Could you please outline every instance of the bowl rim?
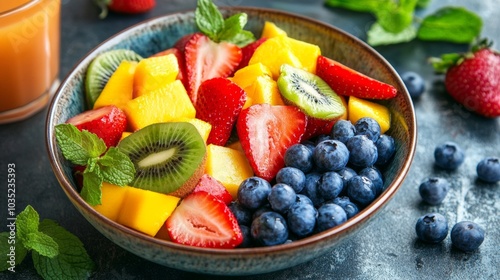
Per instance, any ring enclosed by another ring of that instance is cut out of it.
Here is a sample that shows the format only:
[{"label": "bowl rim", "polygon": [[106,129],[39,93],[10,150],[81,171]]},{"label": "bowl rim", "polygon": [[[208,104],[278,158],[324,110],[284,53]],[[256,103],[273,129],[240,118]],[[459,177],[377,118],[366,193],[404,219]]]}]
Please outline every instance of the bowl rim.
[{"label": "bowl rim", "polygon": [[[371,203],[357,214],[338,226],[289,243],[265,247],[223,249],[205,248],[180,244],[150,236],[120,224],[102,215],[82,199],[63,170],[62,163],[57,160],[58,149],[55,138],[54,127],[55,110],[65,88],[76,74],[83,63],[91,59],[104,50],[107,45],[114,46],[113,42],[146,25],[156,23],[170,17],[174,17],[178,15],[194,13],[194,8],[153,17],[132,25],[112,35],[94,47],[75,63],[61,83],[49,104],[45,125],[46,148],[48,152],[50,163],[57,180],[64,191],[73,204],[77,204],[101,222],[115,228],[124,234],[139,239],[148,243],[153,243],[164,247],[189,253],[208,254],[215,256],[238,257],[249,256],[257,254],[261,255],[276,254],[293,249],[301,249],[331,238],[342,237],[344,233],[356,228],[356,225],[363,224],[386,205],[390,201],[400,188],[409,171],[415,155],[417,136],[415,112],[413,106],[408,106],[410,113],[410,120],[413,124],[408,131],[410,143],[408,155],[395,178],[379,196]],[[351,34],[329,23],[295,13],[268,8],[241,6],[222,6],[218,8],[222,12],[264,12],[298,19],[300,21],[316,25],[326,29],[330,29],[344,37],[358,44],[386,67],[400,85],[403,85],[401,78],[389,62],[379,53],[365,42]],[[409,94],[404,86],[399,94],[404,94],[408,104],[412,102]]]}]

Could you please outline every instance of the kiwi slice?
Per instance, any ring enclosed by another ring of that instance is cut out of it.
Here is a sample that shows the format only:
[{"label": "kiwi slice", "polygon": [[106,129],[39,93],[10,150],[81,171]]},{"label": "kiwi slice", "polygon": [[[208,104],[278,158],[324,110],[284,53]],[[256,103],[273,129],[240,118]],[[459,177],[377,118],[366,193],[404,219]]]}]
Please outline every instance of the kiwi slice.
[{"label": "kiwi slice", "polygon": [[125,49],[118,49],[112,50],[103,53],[94,58],[87,69],[85,83],[86,97],[86,101],[89,108],[93,108],[95,102],[111,76],[115,71],[123,60],[134,61],[138,61],[142,59],[142,57],[133,51]]},{"label": "kiwi slice", "polygon": [[183,197],[192,191],[203,174],[205,170],[205,160],[206,150],[205,143],[195,126],[190,123],[184,122],[168,122],[164,123],[158,123],[147,126],[133,133],[124,139],[117,145],[118,149],[128,155],[135,167],[136,171],[135,177],[130,184],[130,186],[142,189]]},{"label": "kiwi slice", "polygon": [[291,104],[298,107],[307,115],[315,118],[327,120],[334,119],[343,115],[346,109],[342,102],[341,98],[334,92],[326,82],[319,77],[307,71],[287,64],[283,64],[280,69],[280,75],[277,82],[280,92],[286,103]]}]

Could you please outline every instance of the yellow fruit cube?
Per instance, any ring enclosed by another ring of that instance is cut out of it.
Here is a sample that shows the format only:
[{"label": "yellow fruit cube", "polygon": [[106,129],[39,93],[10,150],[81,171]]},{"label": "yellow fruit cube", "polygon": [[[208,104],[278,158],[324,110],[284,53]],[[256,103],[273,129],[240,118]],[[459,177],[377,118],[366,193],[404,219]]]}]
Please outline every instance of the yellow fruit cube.
[{"label": "yellow fruit cube", "polygon": [[261,38],[270,38],[280,36],[287,36],[287,32],[282,29],[278,27],[272,22],[266,21],[264,24],[264,26],[261,34]]},{"label": "yellow fruit cube", "polygon": [[209,123],[197,118],[181,118],[173,121],[182,122],[188,122],[194,125],[202,137],[205,142],[205,144],[207,140],[209,135],[212,128],[212,125]]},{"label": "yellow fruit cube", "polygon": [[376,120],[379,124],[381,128],[381,133],[385,133],[390,127],[391,119],[391,115],[389,109],[383,105],[370,101],[350,96],[348,103],[348,115],[349,119],[353,124],[361,118],[364,117],[370,117]]},{"label": "yellow fruit cube", "polygon": [[94,109],[110,105],[114,105],[119,108],[123,110],[127,102],[133,98],[133,88],[134,76],[137,65],[137,62],[131,61],[122,61],[118,67],[109,79],[101,93],[94,104]]},{"label": "yellow fruit cube", "polygon": [[252,104],[261,104],[266,103],[272,105],[284,105],[284,103],[278,88],[277,82],[268,76],[259,76],[250,87],[246,88],[245,90],[252,100]]},{"label": "yellow fruit cube", "polygon": [[239,86],[244,89],[252,85],[257,77],[265,75],[271,77],[272,75],[271,71],[264,64],[260,63],[251,64],[242,68],[235,72],[234,76],[230,80]]},{"label": "yellow fruit cube", "polygon": [[311,73],[316,74],[316,65],[317,59],[321,53],[319,46],[313,44],[287,37],[286,36],[285,40],[287,40],[292,52],[298,59],[300,61],[301,67]]},{"label": "yellow fruit cube", "polygon": [[148,93],[160,87],[166,83],[172,82],[176,79],[179,72],[179,65],[176,56],[172,54],[161,56],[155,56],[143,59],[138,63],[134,77],[134,98]]},{"label": "yellow fruit cube", "polygon": [[131,132],[122,132],[122,137],[121,135],[120,141],[127,137],[131,134],[133,133]]},{"label": "yellow fruit cube", "polygon": [[239,186],[243,180],[252,176],[253,176],[253,171],[246,157],[243,152],[230,148],[211,144],[207,146],[207,154],[206,173],[221,182],[232,196],[234,200],[236,199]]},{"label": "yellow fruit cube", "polygon": [[165,85],[147,94],[138,97],[128,102],[124,109],[132,129],[137,130],[153,123],[166,122],[182,118],[195,118],[196,112],[194,107],[181,81],[176,79],[175,81]]},{"label": "yellow fruit cube", "polygon": [[121,210],[118,216],[118,223],[134,229],[151,236],[155,236],[164,223],[178,205],[180,198],[146,190],[130,187],[125,195]]},{"label": "yellow fruit cube", "polygon": [[122,206],[123,201],[127,191],[131,187],[123,186],[123,187],[107,183],[103,181],[101,189],[101,204],[93,206],[93,208],[104,216],[114,221],[117,221],[118,216]]}]

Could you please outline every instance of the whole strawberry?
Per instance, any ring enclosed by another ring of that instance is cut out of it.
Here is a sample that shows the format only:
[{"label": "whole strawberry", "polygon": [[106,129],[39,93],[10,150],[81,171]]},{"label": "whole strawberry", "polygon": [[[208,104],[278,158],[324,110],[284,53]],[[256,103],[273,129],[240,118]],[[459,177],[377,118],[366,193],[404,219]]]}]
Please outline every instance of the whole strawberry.
[{"label": "whole strawberry", "polygon": [[490,48],[492,44],[483,40],[469,52],[465,54],[447,54],[442,56],[441,59],[433,60],[433,66],[437,71],[446,73],[445,78],[445,86],[448,93],[458,102],[466,108],[483,116],[492,118],[500,115],[500,54],[496,51]]},{"label": "whole strawberry", "polygon": [[95,0],[96,4],[101,8],[101,14],[98,16],[102,19],[107,16],[108,9],[114,12],[130,14],[134,14],[143,13],[148,11],[154,8],[156,4],[156,0]]}]

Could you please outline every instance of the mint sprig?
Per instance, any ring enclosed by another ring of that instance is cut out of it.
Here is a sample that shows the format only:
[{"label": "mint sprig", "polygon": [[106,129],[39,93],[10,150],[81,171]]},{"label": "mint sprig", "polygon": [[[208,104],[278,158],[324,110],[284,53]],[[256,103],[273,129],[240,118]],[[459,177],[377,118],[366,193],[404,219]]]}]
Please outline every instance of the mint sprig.
[{"label": "mint sprig", "polygon": [[107,182],[114,185],[123,186],[127,185],[134,179],[135,173],[135,168],[128,156],[115,147],[106,148],[105,142],[96,135],[85,130],[80,131],[73,124],[59,124],[55,128],[56,139],[59,147],[64,157],[74,164],[79,165],[86,166],[83,175],[83,186],[80,194],[85,201],[92,205],[96,205],[101,204],[101,187],[103,182]]},{"label": "mint sprig", "polygon": [[[21,263],[30,251],[31,253],[34,266],[40,276],[44,279],[85,279],[89,277],[95,266],[93,262],[90,258],[80,240],[75,236],[59,225],[54,220],[45,219],[40,222],[39,214],[32,206],[28,205],[24,210],[17,215],[16,222],[15,239],[11,238],[12,233],[6,232],[0,232],[0,240],[1,244],[11,244],[8,246],[0,246],[0,271],[10,270],[15,272],[15,266]],[[12,247],[15,247],[15,265],[9,263]]]},{"label": "mint sprig", "polygon": [[225,19],[214,3],[210,0],[198,0],[195,12],[195,21],[199,30],[213,41],[218,43],[224,41],[235,44],[241,47],[255,40],[253,33],[243,29],[248,20],[246,13],[237,13]]},{"label": "mint sprig", "polygon": [[355,1],[345,0],[325,0],[327,6],[346,9],[373,14],[377,21],[372,25],[367,33],[367,42],[373,46],[384,45],[408,42],[414,39],[419,39],[425,41],[442,41],[456,43],[470,43],[480,35],[483,23],[480,17],[476,14],[462,7],[444,7],[428,15],[421,19],[415,17],[415,10],[426,8],[431,0],[359,0]]}]

